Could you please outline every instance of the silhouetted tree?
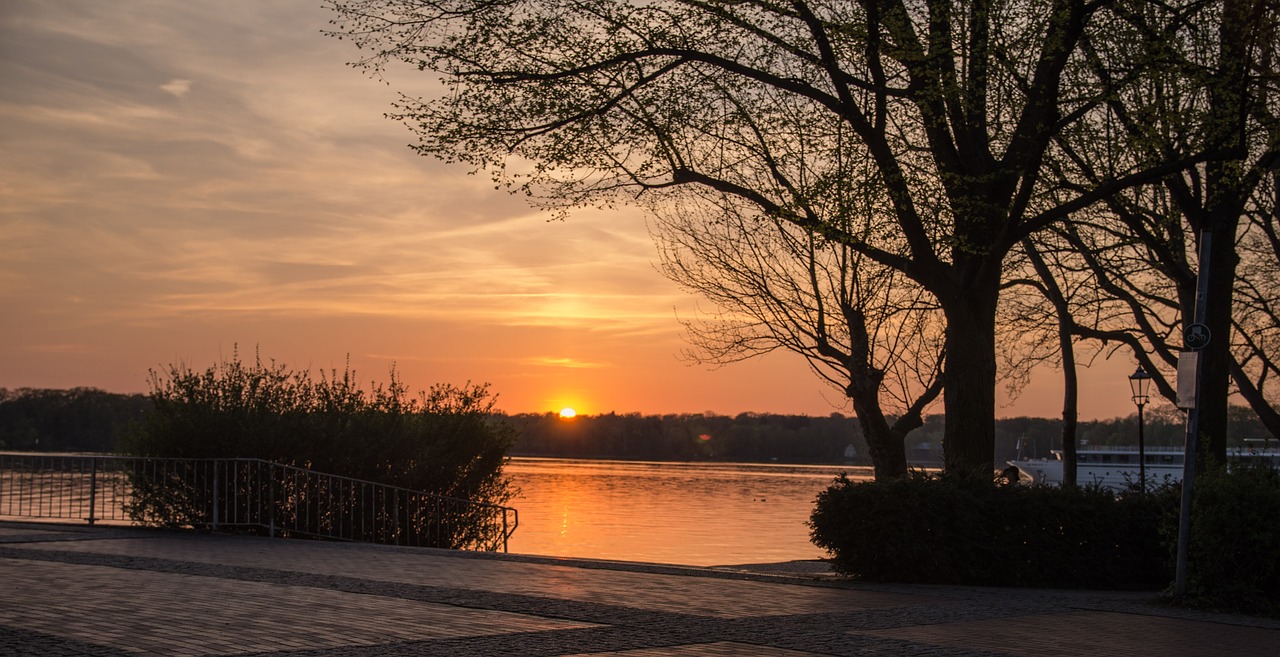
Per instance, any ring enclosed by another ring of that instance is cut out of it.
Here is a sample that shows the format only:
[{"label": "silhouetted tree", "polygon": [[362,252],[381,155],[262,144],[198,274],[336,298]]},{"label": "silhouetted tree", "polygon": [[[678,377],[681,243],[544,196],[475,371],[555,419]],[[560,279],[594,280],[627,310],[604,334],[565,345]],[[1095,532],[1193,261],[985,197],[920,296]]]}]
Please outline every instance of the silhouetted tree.
[{"label": "silhouetted tree", "polygon": [[[596,0],[569,3],[547,0],[428,2],[421,0],[330,1],[338,15],[334,33],[351,40],[367,54],[360,64],[376,72],[394,60],[441,73],[446,92],[434,98],[404,98],[395,116],[418,131],[420,152],[491,172],[499,183],[560,208],[633,199],[652,207],[703,196],[723,205],[744,204],[763,216],[789,222],[905,275],[934,299],[945,317],[944,395],[947,468],[987,476],[994,462],[997,309],[1006,255],[1026,237],[1125,187],[1177,168],[1162,161],[1076,193],[1045,193],[1043,164],[1057,136],[1117,92],[1112,82],[1095,76],[1080,53],[1083,38],[1106,29],[1111,3],[1059,0],[1043,3],[997,0],[862,1],[838,4],[742,2]],[[848,230],[841,199],[864,195],[877,211],[857,217],[867,223]]]},{"label": "silhouetted tree", "polygon": [[[941,318],[930,297],[903,275],[866,257],[855,250],[784,221],[745,214],[738,208],[723,207],[711,218],[692,208],[680,207],[660,212],[651,229],[661,253],[661,271],[674,282],[716,304],[717,312],[684,322],[694,348],[688,355],[698,361],[724,365],[781,349],[804,357],[814,372],[852,402],[878,479],[907,476],[908,468],[904,439],[923,423],[923,413],[940,393],[943,358]],[[849,212],[867,212],[855,199],[845,199]]]},{"label": "silhouetted tree", "polygon": [[[1062,136],[1058,170],[1067,185],[1086,190],[1153,162],[1203,160],[1151,184],[1112,194],[1103,205],[1078,214],[1061,235],[1078,255],[1075,271],[1088,273],[1104,297],[1094,310],[1107,321],[1076,325],[1077,335],[1128,345],[1138,362],[1156,377],[1157,390],[1171,400],[1175,393],[1170,374],[1183,347],[1182,330],[1193,321],[1198,273],[1207,276],[1206,321],[1214,338],[1204,350],[1199,393],[1200,428],[1212,453],[1225,456],[1230,393],[1234,387],[1278,437],[1280,426],[1275,394],[1262,390],[1274,376],[1280,322],[1277,318],[1275,274],[1280,256],[1273,189],[1280,155],[1280,96],[1275,69],[1280,46],[1277,36],[1280,13],[1274,0],[1224,0],[1220,2],[1123,2],[1112,41],[1091,43],[1086,50],[1088,65],[1100,79],[1132,79],[1105,102],[1105,115]],[[1199,255],[1204,239],[1209,238],[1207,270],[1199,272]]]}]

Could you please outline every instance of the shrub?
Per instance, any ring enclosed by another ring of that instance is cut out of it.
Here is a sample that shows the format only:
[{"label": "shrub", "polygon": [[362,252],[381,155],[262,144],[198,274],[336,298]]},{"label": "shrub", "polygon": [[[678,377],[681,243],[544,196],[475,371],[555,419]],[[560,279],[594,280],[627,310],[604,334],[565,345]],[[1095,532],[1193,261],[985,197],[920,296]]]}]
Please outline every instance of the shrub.
[{"label": "shrub", "polygon": [[1029,487],[988,487],[983,493],[988,520],[999,528],[993,537],[1000,554],[983,583],[1026,586],[1144,589],[1156,589],[1168,581],[1172,563],[1161,533],[1162,518],[1176,514],[1177,490],[1159,489],[1142,496],[1136,489],[1117,494],[1095,486],[1068,488],[1033,486]]},{"label": "shrub", "polygon": [[869,580],[964,584],[1141,589],[1159,588],[1168,581],[1169,563],[1160,532],[1162,507],[1177,497],[1168,493],[1117,496],[1099,488],[1000,487],[983,480],[914,474],[907,478],[890,481],[853,482],[842,476],[820,494],[810,520],[813,542],[833,555],[832,565],[838,572]]},{"label": "shrub", "polygon": [[809,523],[814,543],[834,554],[833,567],[839,572],[867,579],[909,582],[963,582],[981,578],[973,569],[990,560],[983,552],[990,546],[988,529],[982,521],[976,498],[963,490],[963,486],[955,480],[915,474],[907,478],[886,481],[854,482],[841,474],[830,488],[820,493]]},{"label": "shrub", "polygon": [[[849,576],[878,581],[1156,590],[1173,581],[1181,484],[1165,484],[1143,494],[1134,487],[1115,493],[1100,488],[1000,487],[986,482],[915,474],[902,480],[854,482],[843,475],[819,495],[809,523],[814,543],[830,552],[834,569]],[[1227,611],[1280,616],[1280,486],[1280,472],[1260,464],[1235,466],[1230,472],[1222,468],[1198,474],[1194,491],[1188,570],[1188,595],[1178,604]]]},{"label": "shrub", "polygon": [[1223,610],[1280,615],[1280,471],[1256,464],[1238,466],[1229,473],[1221,467],[1197,476],[1194,489],[1187,583],[1189,597],[1193,605]]},{"label": "shrub", "polygon": [[[503,504],[513,496],[508,481],[501,472],[507,450],[514,444],[515,430],[493,418],[494,397],[484,385],[439,385],[412,397],[393,371],[386,387],[375,383],[368,391],[360,387],[352,370],[322,372],[318,380],[276,362],[245,364],[236,356],[199,373],[184,366],[171,366],[163,374],[151,373],[153,410],[125,434],[121,451],[138,456],[198,458],[256,458],[476,502]],[[175,483],[140,500],[137,508],[161,524],[190,524],[191,512],[178,502],[186,482]]]}]

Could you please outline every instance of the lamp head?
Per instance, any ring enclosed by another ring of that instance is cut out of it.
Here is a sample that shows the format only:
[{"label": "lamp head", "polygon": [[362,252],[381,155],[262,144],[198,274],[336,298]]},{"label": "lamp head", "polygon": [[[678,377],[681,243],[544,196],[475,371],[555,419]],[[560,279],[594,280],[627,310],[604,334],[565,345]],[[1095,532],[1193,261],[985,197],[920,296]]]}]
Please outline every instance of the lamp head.
[{"label": "lamp head", "polygon": [[1130,383],[1133,401],[1139,406],[1143,406],[1148,402],[1149,398],[1148,392],[1152,377],[1140,365],[1135,372],[1128,377]]}]

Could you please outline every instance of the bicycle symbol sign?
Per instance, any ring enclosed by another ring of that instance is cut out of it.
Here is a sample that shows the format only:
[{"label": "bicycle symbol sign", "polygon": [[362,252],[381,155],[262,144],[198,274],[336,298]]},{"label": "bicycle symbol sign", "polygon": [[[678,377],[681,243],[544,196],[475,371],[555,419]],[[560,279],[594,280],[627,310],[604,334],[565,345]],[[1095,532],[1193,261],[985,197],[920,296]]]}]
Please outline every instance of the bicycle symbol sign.
[{"label": "bicycle symbol sign", "polygon": [[1187,327],[1184,333],[1184,344],[1187,349],[1197,350],[1203,348],[1209,343],[1211,336],[1209,329],[1204,323],[1194,323]]}]

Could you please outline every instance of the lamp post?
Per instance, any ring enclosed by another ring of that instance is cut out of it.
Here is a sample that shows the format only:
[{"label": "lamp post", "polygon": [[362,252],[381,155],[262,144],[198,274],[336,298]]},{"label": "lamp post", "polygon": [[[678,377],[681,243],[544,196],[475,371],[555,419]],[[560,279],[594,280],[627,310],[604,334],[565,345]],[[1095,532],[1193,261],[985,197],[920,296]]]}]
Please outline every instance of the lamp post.
[{"label": "lamp post", "polygon": [[1132,398],[1138,409],[1139,476],[1142,492],[1146,492],[1145,463],[1144,420],[1143,413],[1144,407],[1149,399],[1148,390],[1152,377],[1139,365],[1136,371],[1128,377],[1131,386]]}]

